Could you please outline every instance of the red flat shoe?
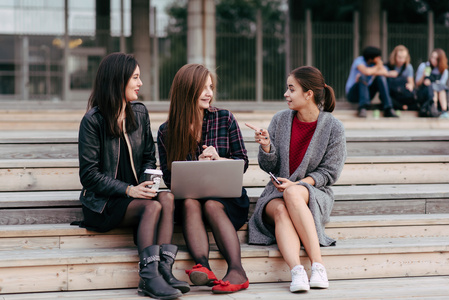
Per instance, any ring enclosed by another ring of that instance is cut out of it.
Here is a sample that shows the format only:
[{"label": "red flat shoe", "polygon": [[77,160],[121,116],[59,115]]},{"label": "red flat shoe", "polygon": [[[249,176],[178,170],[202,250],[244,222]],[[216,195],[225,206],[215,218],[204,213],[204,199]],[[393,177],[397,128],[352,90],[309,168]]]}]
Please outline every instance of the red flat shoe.
[{"label": "red flat shoe", "polygon": [[247,289],[249,285],[249,280],[248,280],[242,284],[230,284],[230,282],[229,281],[225,281],[219,280],[220,281],[215,281],[214,284],[215,284],[212,289],[212,292],[216,294],[222,294],[236,292],[245,289]]},{"label": "red flat shoe", "polygon": [[186,274],[190,275],[189,276],[190,281],[195,285],[200,286],[213,286],[215,281],[217,281],[217,279],[213,272],[200,264],[196,264],[191,270],[185,270]]}]

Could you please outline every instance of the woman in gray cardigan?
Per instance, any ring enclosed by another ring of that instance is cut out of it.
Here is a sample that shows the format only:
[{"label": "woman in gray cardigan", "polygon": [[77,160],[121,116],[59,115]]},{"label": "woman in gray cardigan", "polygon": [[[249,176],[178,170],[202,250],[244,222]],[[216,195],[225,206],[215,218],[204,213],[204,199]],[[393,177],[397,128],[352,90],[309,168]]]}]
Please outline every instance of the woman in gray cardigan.
[{"label": "woman in gray cardigan", "polygon": [[[268,184],[258,200],[254,213],[249,222],[249,243],[267,245],[277,242],[280,251],[291,270],[292,280],[290,288],[292,292],[305,291],[311,288],[327,288],[329,284],[321,256],[320,245],[325,246],[335,245],[336,241],[324,234],[324,228],[329,219],[334,201],[331,185],[336,182],[342,170],[346,156],[346,142],[343,124],[330,114],[335,106],[335,96],[332,88],[324,83],[324,79],[320,71],[313,67],[301,67],[292,71],[287,80],[287,90],[284,95],[290,109],[278,112],[273,118],[267,130],[257,128],[251,124],[246,125],[255,130],[255,140],[260,144],[258,159],[261,169],[276,174],[281,185],[272,180]],[[311,277],[309,281],[299,256],[301,242],[304,247],[312,264]]]}]

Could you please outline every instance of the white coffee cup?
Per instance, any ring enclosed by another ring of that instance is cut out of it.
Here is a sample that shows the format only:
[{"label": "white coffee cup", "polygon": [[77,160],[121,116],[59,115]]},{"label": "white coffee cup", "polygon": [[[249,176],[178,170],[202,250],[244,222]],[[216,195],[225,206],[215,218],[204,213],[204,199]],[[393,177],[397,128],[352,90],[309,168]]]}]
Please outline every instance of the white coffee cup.
[{"label": "white coffee cup", "polygon": [[162,176],[163,174],[161,170],[153,169],[147,169],[144,171],[145,175],[145,181],[153,181],[153,185],[151,186],[146,186],[150,188],[151,188],[157,192],[159,191],[160,183],[162,179]]}]

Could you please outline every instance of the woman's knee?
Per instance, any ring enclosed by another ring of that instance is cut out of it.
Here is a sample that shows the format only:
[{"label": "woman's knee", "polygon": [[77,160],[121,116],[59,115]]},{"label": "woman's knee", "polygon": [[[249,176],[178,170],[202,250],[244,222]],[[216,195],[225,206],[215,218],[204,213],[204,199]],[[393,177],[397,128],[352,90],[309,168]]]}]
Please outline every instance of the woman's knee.
[{"label": "woman's knee", "polygon": [[[288,205],[302,205],[302,203],[306,203],[307,205],[309,198],[309,193],[308,189],[304,186],[300,185],[292,185],[284,190],[283,194],[284,200]],[[302,202],[301,202],[297,200],[302,200]]]},{"label": "woman's knee", "polygon": [[229,220],[229,217],[226,212],[225,208],[223,204],[217,201],[213,200],[209,200],[205,202],[204,207],[204,215],[210,225],[213,226],[219,224],[221,221],[226,219]]},{"label": "woman's knee", "polygon": [[189,214],[201,212],[201,204],[198,200],[192,199],[185,199],[183,202],[183,210],[187,213]]},{"label": "woman's knee", "polygon": [[175,203],[174,196],[172,193],[168,192],[162,192],[159,194],[158,201],[161,204],[163,212],[164,211],[169,211],[173,212],[175,207]]},{"label": "woman's knee", "polygon": [[204,206],[204,210],[205,214],[210,215],[219,214],[223,212],[224,212],[224,205],[221,203],[217,201],[213,200],[209,200],[205,202]]},{"label": "woman's knee", "polygon": [[156,201],[149,200],[145,200],[142,207],[142,215],[146,215],[150,214],[155,216],[159,216],[160,215],[162,210],[162,206],[160,202]]},{"label": "woman's knee", "polygon": [[278,201],[272,200],[267,207],[265,213],[272,219],[276,222],[285,218],[290,218],[288,211],[285,205],[284,201]]}]

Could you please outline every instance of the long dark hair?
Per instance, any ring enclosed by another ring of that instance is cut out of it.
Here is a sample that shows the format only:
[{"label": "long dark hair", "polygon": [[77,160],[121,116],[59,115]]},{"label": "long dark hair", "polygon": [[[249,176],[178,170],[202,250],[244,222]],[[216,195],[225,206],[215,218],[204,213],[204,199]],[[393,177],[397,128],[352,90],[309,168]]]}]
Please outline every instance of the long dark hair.
[{"label": "long dark hair", "polygon": [[207,68],[199,64],[187,64],[180,68],[176,74],[173,81],[170,92],[170,104],[167,125],[167,136],[166,141],[167,147],[167,165],[170,170],[172,161],[185,160],[189,154],[194,158],[198,143],[198,137],[201,137],[202,127],[202,113],[199,104],[199,98],[204,89],[208,77],[210,75],[215,89],[215,78]]},{"label": "long dark hair", "polygon": [[327,112],[331,112],[334,110],[336,102],[335,96],[333,88],[326,84],[325,83],[324,78],[322,74],[317,68],[310,66],[305,66],[294,69],[290,74],[290,76],[293,76],[302,88],[303,92],[307,92],[309,90],[313,91],[315,102],[318,108],[322,109]]},{"label": "long dark hair", "polygon": [[103,117],[109,134],[115,137],[119,137],[122,131],[117,122],[125,102],[126,122],[126,130],[130,132],[134,131],[137,127],[134,113],[128,101],[124,102],[127,83],[132,76],[138,64],[135,58],[131,55],[123,53],[112,53],[103,58],[99,66],[93,86],[93,89],[88,102],[88,109],[98,106]]}]

